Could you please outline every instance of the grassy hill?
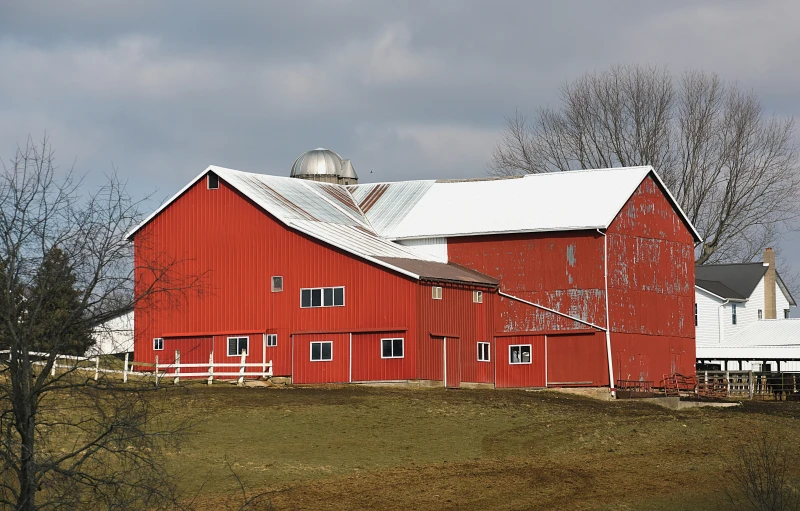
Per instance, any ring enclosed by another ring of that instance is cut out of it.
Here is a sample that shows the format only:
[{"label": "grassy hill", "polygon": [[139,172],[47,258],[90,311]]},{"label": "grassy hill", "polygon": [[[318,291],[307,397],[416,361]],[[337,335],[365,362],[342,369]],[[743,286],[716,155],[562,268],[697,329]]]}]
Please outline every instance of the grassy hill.
[{"label": "grassy hill", "polygon": [[230,385],[192,386],[166,389],[160,394],[178,417],[190,417],[196,422],[178,452],[171,453],[169,463],[185,493],[196,496],[197,508],[218,508],[240,502],[241,489],[229,466],[236,472],[249,495],[267,491],[272,501],[256,509],[387,509],[423,509],[706,510],[727,509],[722,499],[727,473],[726,459],[733,459],[736,448],[766,430],[789,446],[800,444],[800,404],[750,401],[737,408],[673,411],[635,401],[604,402],[555,392],[381,388],[359,386],[239,388]]}]

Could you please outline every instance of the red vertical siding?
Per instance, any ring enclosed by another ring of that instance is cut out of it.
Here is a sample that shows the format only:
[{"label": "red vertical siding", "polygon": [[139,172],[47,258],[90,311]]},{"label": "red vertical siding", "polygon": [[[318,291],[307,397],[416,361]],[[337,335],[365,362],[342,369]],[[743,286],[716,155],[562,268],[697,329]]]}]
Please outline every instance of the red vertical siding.
[{"label": "red vertical siding", "polygon": [[[496,361],[496,387],[501,388],[545,387],[545,336],[510,336],[496,337],[494,357]],[[514,345],[532,345],[532,364],[510,364],[509,355],[509,346]]]},{"label": "red vertical siding", "polygon": [[627,202],[608,230],[609,276],[609,302],[612,348],[615,375],[616,379],[639,379],[660,381],[664,374],[676,372],[694,375],[694,359],[695,353],[693,311],[694,297],[694,256],[692,235],[653,177],[647,177]]},{"label": "red vertical siding", "polygon": [[445,361],[445,386],[449,388],[459,388],[462,380],[461,363],[461,341],[458,337],[444,338],[445,347],[444,351]]},{"label": "red vertical siding", "polygon": [[[443,376],[442,371],[442,352],[441,339],[430,339],[430,335],[459,338],[460,367],[461,381],[468,382],[491,382],[489,371],[484,367],[485,363],[478,364],[476,342],[481,341],[490,341],[492,337],[492,318],[497,292],[463,285],[442,284],[442,300],[432,299],[432,287],[437,284],[421,282],[418,289],[418,337],[423,340],[418,348],[417,364],[418,378],[423,379],[441,380]],[[483,303],[473,303],[473,292],[477,289],[483,290]]]},{"label": "red vertical siding", "polygon": [[[212,348],[212,341],[211,337],[186,337],[182,338],[164,338],[164,350],[154,352],[159,358],[159,365],[171,364],[175,363],[175,352],[180,350],[181,363],[207,363],[209,359],[209,354]],[[191,372],[187,370],[183,372]]]},{"label": "red vertical siding", "polygon": [[[222,181],[218,190],[207,190],[202,179],[139,231],[134,238],[137,289],[141,292],[153,283],[153,272],[171,264],[170,276],[203,275],[201,292],[186,295],[162,293],[136,307],[135,314],[135,356],[138,361],[153,362],[152,337],[237,331],[278,333],[278,347],[268,348],[268,358],[273,360],[273,373],[277,376],[290,376],[292,355],[290,335],[297,332],[409,328],[407,344],[414,344],[417,331],[414,316],[417,281],[364,261],[287,228]],[[300,309],[300,288],[345,286],[345,307]],[[284,292],[270,292],[271,276],[284,276]],[[167,286],[175,283],[167,278],[161,285]]]},{"label": "red vertical siding", "polygon": [[586,334],[570,335],[548,335],[546,340],[547,346],[547,382],[549,386],[607,386],[609,382],[605,333],[600,332]]},{"label": "red vertical siding", "polygon": [[[531,233],[508,235],[495,235],[448,238],[448,254],[449,260],[500,279],[502,291],[517,297],[599,325],[605,325],[605,304],[603,264],[603,239],[595,231],[578,231],[567,233]],[[546,312],[503,298],[498,305],[498,330],[505,332],[568,329],[575,328],[574,323]]]},{"label": "red vertical siding", "polygon": [[[293,335],[294,353],[294,369],[293,382],[298,384],[319,383],[337,383],[349,381],[350,351],[349,344],[350,338],[349,334],[310,334],[306,335]],[[332,341],[332,361],[311,361],[311,343],[318,341]]]},{"label": "red vertical siding", "polygon": [[[377,381],[408,380],[416,378],[416,344],[413,339],[408,337],[407,332],[386,332],[382,333],[355,333],[352,337],[352,350],[353,354],[352,367],[352,381]],[[385,338],[404,338],[404,352],[402,358],[382,358],[381,341]]]}]

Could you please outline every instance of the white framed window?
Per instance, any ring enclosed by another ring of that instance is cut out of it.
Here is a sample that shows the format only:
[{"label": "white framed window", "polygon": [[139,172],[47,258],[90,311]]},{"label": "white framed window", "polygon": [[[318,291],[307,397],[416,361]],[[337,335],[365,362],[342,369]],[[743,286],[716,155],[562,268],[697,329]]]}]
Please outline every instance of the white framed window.
[{"label": "white framed window", "polygon": [[790,317],[790,309],[784,309],[784,319],[789,319]]},{"label": "white framed window", "polygon": [[245,337],[227,337],[227,356],[238,356],[245,352],[249,353],[249,337],[243,336]]},{"label": "white framed window", "polygon": [[528,344],[526,345],[509,345],[509,363],[513,365],[516,364],[532,364],[532,359],[531,355],[532,345]]},{"label": "white framed window", "polygon": [[731,313],[731,323],[734,325],[738,324],[737,323],[737,308],[735,303],[732,304]]},{"label": "white framed window", "polygon": [[310,342],[310,361],[332,361],[332,341],[319,341],[315,342]]},{"label": "white framed window", "polygon": [[697,328],[698,325],[698,305],[696,302],[694,305],[694,323]]},{"label": "white framed window", "polygon": [[404,338],[386,338],[381,340],[381,358],[404,358]]},{"label": "white framed window", "polygon": [[282,292],[283,290],[283,277],[281,276],[272,276],[271,279],[271,291],[274,292]]},{"label": "white framed window", "polygon": [[209,190],[218,189],[219,187],[219,177],[211,171],[207,176],[207,187]]},{"label": "white framed window", "polygon": [[277,342],[278,338],[277,334],[267,334],[267,339],[266,343],[267,347],[273,347],[277,346]]},{"label": "white framed window", "polygon": [[438,286],[434,286],[433,288],[432,286],[432,299],[439,300],[443,299],[442,298],[442,288]]},{"label": "white framed window", "polygon": [[482,291],[474,290],[473,293],[473,303],[482,303],[483,301],[483,293]]},{"label": "white framed window", "polygon": [[153,350],[157,350],[156,351],[165,349],[164,348],[164,339],[162,338],[154,338],[153,341]]},{"label": "white framed window", "polygon": [[477,345],[478,351],[477,360],[483,362],[490,362],[490,342],[478,342]]},{"label": "white framed window", "polygon": [[301,308],[332,307],[339,307],[345,305],[345,289],[342,285],[338,287],[316,288],[301,288]]},{"label": "white framed window", "polygon": [[763,319],[763,313],[761,309],[758,309],[757,314],[757,316],[759,320]]}]

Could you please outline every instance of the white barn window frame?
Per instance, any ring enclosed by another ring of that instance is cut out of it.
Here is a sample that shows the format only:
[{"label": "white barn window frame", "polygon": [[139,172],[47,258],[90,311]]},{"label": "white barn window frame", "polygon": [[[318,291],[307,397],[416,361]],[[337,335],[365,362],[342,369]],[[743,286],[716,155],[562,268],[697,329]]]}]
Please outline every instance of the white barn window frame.
[{"label": "white barn window frame", "polygon": [[509,346],[509,365],[517,365],[532,364],[532,344],[518,344]]},{"label": "white barn window frame", "polygon": [[333,341],[311,341],[309,350],[311,362],[325,362],[332,361],[333,357]]},{"label": "white barn window frame", "polygon": [[477,360],[480,362],[491,362],[490,349],[490,342],[477,342]]},{"label": "white barn window frame", "polygon": [[404,358],[404,338],[381,338],[381,358],[383,359]]},{"label": "white barn window frame", "polygon": [[160,337],[158,338],[153,338],[153,350],[156,351],[160,351],[164,350],[164,339]]},{"label": "white barn window frame", "polygon": [[308,288],[301,288],[300,293],[300,307],[304,308],[341,307],[345,306],[345,286],[336,286],[334,287]]},{"label": "white barn window frame", "polygon": [[437,300],[442,300],[442,287],[440,286],[433,286],[432,289],[432,299]]},{"label": "white barn window frame", "polygon": [[278,335],[276,334],[267,334],[266,339],[266,346],[269,347],[276,347],[278,342]]},{"label": "white barn window frame", "polygon": [[249,355],[249,336],[231,336],[227,338],[227,356],[232,357],[241,356],[242,352],[247,352]]}]

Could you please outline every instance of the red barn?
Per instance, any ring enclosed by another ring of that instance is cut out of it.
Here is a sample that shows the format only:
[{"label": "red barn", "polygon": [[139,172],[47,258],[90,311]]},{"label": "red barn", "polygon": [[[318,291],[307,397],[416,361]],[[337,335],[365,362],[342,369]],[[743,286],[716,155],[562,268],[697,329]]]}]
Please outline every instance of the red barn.
[{"label": "red barn", "polygon": [[237,358],[243,349],[257,361],[272,360],[274,375],[289,377],[296,383],[429,380],[454,388],[464,383],[492,384],[497,387],[612,386],[617,379],[656,380],[669,373],[694,374],[694,243],[700,239],[651,166],[533,175],[519,178],[454,181],[417,181],[361,185],[349,185],[248,173],[211,166],[132,231],[138,289],[152,285],[164,270],[158,263],[170,264],[173,272],[202,276],[203,292],[178,302],[168,293],[142,303],[135,309],[135,358],[142,362],[168,362],[178,349],[184,362],[206,362],[213,350],[216,360]]}]

